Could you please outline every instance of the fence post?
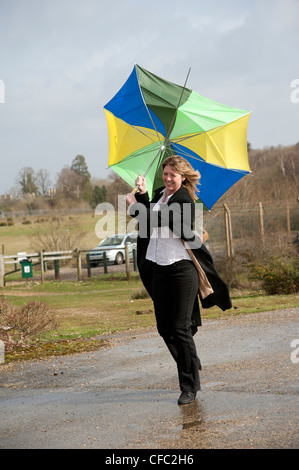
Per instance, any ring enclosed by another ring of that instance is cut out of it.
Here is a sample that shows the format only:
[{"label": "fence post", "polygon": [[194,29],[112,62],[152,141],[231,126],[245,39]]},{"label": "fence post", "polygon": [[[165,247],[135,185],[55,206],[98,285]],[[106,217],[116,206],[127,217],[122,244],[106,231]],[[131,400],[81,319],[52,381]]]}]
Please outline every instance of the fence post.
[{"label": "fence post", "polygon": [[44,281],[44,263],[43,256],[43,252],[41,249],[40,253],[40,257],[41,273],[41,283],[45,282]]},{"label": "fence post", "polygon": [[88,252],[86,256],[87,268],[87,275],[90,279],[91,275],[91,270],[90,259],[89,254]]},{"label": "fence post", "polygon": [[127,243],[125,246],[125,258],[126,268],[127,280],[130,280],[130,268],[129,251]]},{"label": "fence post", "polygon": [[289,202],[287,202],[286,205],[287,224],[288,240],[291,244],[292,239],[291,238],[291,228],[290,215],[290,211]]},{"label": "fence post", "polygon": [[137,271],[137,264],[136,255],[136,251],[137,250],[133,249],[133,261],[134,271]]},{"label": "fence post", "polygon": [[0,257],[0,287],[5,287],[5,270],[4,259],[4,255],[1,254]]},{"label": "fence post", "polygon": [[230,212],[228,205],[225,203],[222,205],[224,206],[225,216],[226,239],[227,251],[227,256],[229,257],[234,256],[233,240],[232,233],[231,217]]},{"label": "fence post", "polygon": [[264,235],[264,219],[263,214],[264,216],[263,206],[262,202],[259,202],[259,208],[260,226],[260,230],[262,241],[263,247],[264,245],[265,240]]},{"label": "fence post", "polygon": [[107,274],[108,273],[107,264],[107,256],[105,251],[103,254],[103,262],[104,270],[104,274]]},{"label": "fence post", "polygon": [[[44,272],[47,272],[47,261],[44,260],[43,268]],[[42,250],[44,254],[45,251],[46,250]]]},{"label": "fence post", "polygon": [[[60,280],[60,263],[59,259],[55,259],[54,262],[54,268],[55,276],[55,280]],[[60,256],[60,254],[56,254],[56,256]]]},{"label": "fence post", "polygon": [[77,258],[77,271],[78,281],[81,281],[82,279],[82,266],[81,257],[81,253],[79,249],[76,250]]}]

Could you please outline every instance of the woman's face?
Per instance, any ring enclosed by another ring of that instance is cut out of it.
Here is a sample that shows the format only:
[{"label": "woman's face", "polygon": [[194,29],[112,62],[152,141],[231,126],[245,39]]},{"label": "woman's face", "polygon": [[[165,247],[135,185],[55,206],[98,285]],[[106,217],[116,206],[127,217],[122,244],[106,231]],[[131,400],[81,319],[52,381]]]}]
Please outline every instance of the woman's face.
[{"label": "woman's face", "polygon": [[163,175],[163,179],[166,189],[167,196],[168,196],[176,192],[181,186],[185,178],[181,175],[180,174],[175,172],[169,165],[164,166]]}]

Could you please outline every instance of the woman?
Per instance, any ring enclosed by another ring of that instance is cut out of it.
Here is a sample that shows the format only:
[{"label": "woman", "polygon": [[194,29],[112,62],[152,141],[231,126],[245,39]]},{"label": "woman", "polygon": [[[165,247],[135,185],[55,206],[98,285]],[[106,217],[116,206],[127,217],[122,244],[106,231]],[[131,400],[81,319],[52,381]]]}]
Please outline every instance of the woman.
[{"label": "woman", "polygon": [[182,241],[191,243],[196,257],[206,272],[206,276],[214,291],[204,299],[201,299],[203,306],[220,305],[223,310],[231,306],[227,288],[216,272],[210,254],[205,249],[193,231],[195,212],[196,189],[200,176],[185,159],[174,154],[162,162],[164,188],[160,188],[156,191],[151,204],[146,189],[146,180],[140,174],[136,180],[136,185],[139,191],[135,196],[131,193],[127,195],[127,201],[130,205],[130,214],[138,219],[139,227],[137,258],[140,275],[144,285],[153,300],[158,332],[163,338],[177,365],[178,375],[181,393],[178,402],[179,406],[193,402],[200,387],[199,370],[201,366],[197,354],[193,336],[201,323],[197,296],[199,284],[198,272],[191,258]]}]

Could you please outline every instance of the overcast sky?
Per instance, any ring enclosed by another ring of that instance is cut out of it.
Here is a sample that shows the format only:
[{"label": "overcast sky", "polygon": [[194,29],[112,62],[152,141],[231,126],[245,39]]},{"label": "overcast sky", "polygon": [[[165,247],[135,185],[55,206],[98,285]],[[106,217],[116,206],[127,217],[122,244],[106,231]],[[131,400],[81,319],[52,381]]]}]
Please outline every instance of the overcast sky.
[{"label": "overcast sky", "polygon": [[108,136],[103,107],[121,87],[131,72],[135,63],[166,79],[182,85],[191,66],[188,87],[207,97],[231,106],[251,111],[247,138],[254,148],[280,145],[293,145],[299,141],[299,94],[299,0],[38,0],[0,0],[0,194],[7,192],[14,186],[20,169],[30,166],[35,170],[48,169],[54,185],[58,173],[79,154],[84,155],[92,177],[107,178]]}]

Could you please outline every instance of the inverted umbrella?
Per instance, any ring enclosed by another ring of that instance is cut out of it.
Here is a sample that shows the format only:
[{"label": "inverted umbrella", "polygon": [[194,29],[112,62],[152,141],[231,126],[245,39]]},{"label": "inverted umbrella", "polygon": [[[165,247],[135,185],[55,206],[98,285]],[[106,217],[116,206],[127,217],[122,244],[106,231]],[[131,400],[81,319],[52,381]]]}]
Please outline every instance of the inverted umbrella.
[{"label": "inverted umbrella", "polygon": [[247,151],[247,128],[250,112],[224,105],[204,97],[192,90],[165,80],[136,65],[131,74],[123,86],[104,107],[108,126],[109,144],[109,157],[108,166],[134,188],[137,174],[146,175],[148,189],[150,196],[157,187],[163,186],[161,163],[168,155],[176,154],[185,158],[201,175],[198,197],[208,209],[235,183],[250,172]]}]

